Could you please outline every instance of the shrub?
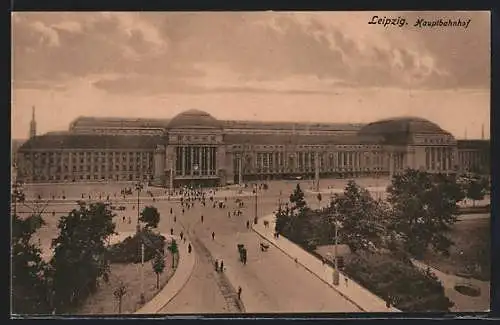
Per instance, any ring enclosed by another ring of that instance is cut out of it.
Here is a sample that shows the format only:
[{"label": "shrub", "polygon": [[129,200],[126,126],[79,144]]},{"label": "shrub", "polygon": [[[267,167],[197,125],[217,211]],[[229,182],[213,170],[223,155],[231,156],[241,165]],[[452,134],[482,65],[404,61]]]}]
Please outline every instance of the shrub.
[{"label": "shrub", "polygon": [[420,270],[415,267],[409,262],[404,262],[396,259],[386,254],[375,254],[366,253],[351,255],[346,259],[345,272],[356,281],[375,294],[385,299],[389,299],[394,306],[402,311],[409,312],[448,311],[454,304],[445,296],[443,287],[434,274]]},{"label": "shrub", "polygon": [[165,242],[165,237],[160,234],[154,233],[150,230],[143,230],[140,235],[136,234],[128,237],[123,241],[110,246],[108,249],[108,258],[111,263],[141,263],[141,238],[145,237],[144,258],[145,262],[154,258],[158,251],[164,254]]}]

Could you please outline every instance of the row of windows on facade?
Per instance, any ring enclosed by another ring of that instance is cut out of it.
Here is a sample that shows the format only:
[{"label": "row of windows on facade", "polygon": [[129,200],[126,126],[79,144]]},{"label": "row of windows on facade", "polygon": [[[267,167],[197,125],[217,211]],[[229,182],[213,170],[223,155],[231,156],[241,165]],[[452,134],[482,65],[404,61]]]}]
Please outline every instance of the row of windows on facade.
[{"label": "row of windows on facade", "polygon": [[136,174],[111,174],[103,175],[93,174],[71,175],[48,175],[36,175],[32,177],[33,181],[65,181],[88,180],[99,180],[103,181],[108,180],[112,181],[117,180],[127,181],[138,180],[147,180],[152,179],[152,175]]},{"label": "row of windows on facade", "polygon": [[[379,145],[336,145],[332,146],[320,145],[297,145],[299,146],[294,146],[294,148],[310,150],[311,149],[336,149],[334,150],[343,149],[380,149],[383,147]],[[258,146],[253,146],[253,150],[258,149],[285,149],[286,145],[256,145]],[[249,150],[252,149],[252,146],[248,145],[247,146],[239,145],[233,145],[233,149],[245,149]]]},{"label": "row of windows on facade", "polygon": [[[385,155],[381,152],[368,153],[352,152],[339,152],[335,160],[335,155],[331,154],[328,156],[325,154],[319,155],[319,168],[325,168],[325,161],[327,161],[329,167],[342,166],[348,166],[352,167],[356,166],[361,167],[364,157],[364,164],[367,166],[380,166],[384,165],[384,161]],[[283,153],[279,152],[277,153],[257,153],[255,159],[255,164],[256,168],[268,168],[276,165],[281,166],[285,166],[285,158]],[[312,152],[298,152],[294,157],[297,157],[297,164],[299,168],[309,168],[315,166],[316,155]],[[289,157],[288,161],[288,165],[292,166],[296,163],[293,157]],[[246,165],[251,165],[251,157],[247,157]],[[234,163],[238,163],[236,159]]]},{"label": "row of windows on facade", "polygon": [[76,163],[78,162],[83,163],[99,163],[99,162],[103,163],[107,161],[110,163],[118,161],[132,161],[141,162],[139,161],[145,162],[151,160],[151,157],[147,156],[138,157],[133,157],[129,156],[129,157],[124,156],[120,157],[107,157],[109,158],[101,157],[102,158],[94,157],[72,157],[71,159],[68,157],[44,156],[32,157],[28,155],[23,157],[26,161],[45,162],[49,162],[53,163],[57,161],[69,162]]},{"label": "row of windows on facade", "polygon": [[[105,171],[150,171],[153,167],[151,163],[150,164],[142,165],[130,164],[132,165],[114,165],[110,165],[106,166],[106,165],[97,166],[81,165],[77,166],[73,165],[71,169],[73,173],[74,172],[82,172],[86,171],[89,172],[93,170],[94,172]],[[69,172],[70,168],[66,165],[61,166],[33,165],[25,165],[20,168],[24,173],[29,174],[33,172],[46,170],[50,173],[54,173]]]}]

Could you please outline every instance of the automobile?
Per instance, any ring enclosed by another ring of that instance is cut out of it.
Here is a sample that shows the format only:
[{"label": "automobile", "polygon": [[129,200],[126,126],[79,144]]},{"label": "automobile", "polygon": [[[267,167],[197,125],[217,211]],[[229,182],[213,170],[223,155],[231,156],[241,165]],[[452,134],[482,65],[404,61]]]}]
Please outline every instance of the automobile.
[{"label": "automobile", "polygon": [[124,206],[120,206],[116,209],[120,211],[126,210],[126,207]]},{"label": "automobile", "polygon": [[116,210],[118,208],[116,206],[112,205],[110,205],[110,209],[112,210]]}]

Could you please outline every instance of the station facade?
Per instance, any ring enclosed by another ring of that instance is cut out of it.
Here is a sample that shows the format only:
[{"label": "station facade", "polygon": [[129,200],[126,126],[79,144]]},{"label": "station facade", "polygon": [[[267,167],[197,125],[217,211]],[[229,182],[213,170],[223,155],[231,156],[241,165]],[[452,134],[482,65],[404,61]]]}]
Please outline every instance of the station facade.
[{"label": "station facade", "polygon": [[452,173],[468,171],[479,166],[489,166],[489,141],[462,143],[436,124],[422,118],[408,117],[388,119],[365,124],[305,123],[218,120],[204,111],[188,110],[170,119],[137,119],[80,117],[71,123],[68,131],[36,135],[36,130],[30,129],[30,139],[21,146],[17,154],[17,178],[26,183],[109,181],[146,181],[158,186],[175,187],[186,185],[224,185],[250,181],[289,178],[387,176],[400,172],[407,168],[419,169],[434,173]]}]

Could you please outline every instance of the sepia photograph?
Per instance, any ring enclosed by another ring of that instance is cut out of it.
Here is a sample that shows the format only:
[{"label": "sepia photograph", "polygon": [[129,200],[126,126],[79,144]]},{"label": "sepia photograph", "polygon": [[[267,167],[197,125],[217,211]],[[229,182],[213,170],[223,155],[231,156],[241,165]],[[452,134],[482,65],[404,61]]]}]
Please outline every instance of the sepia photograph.
[{"label": "sepia photograph", "polygon": [[419,11],[405,12],[335,11],[166,12],[11,12],[11,276],[10,281],[11,317],[186,315],[237,317],[248,315],[334,314],[387,313],[388,317],[413,312],[489,312],[490,306],[491,256],[490,71],[490,11]]}]

